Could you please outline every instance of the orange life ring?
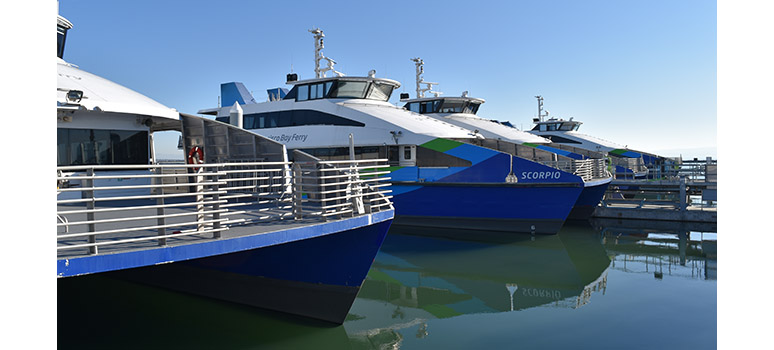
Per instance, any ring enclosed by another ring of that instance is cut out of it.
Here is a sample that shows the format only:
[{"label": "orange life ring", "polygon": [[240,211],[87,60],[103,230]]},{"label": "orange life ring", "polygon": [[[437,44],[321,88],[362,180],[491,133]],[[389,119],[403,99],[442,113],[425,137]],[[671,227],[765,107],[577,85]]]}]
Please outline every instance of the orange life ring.
[{"label": "orange life ring", "polygon": [[[187,161],[188,164],[202,164],[204,163],[203,154],[203,149],[198,146],[193,146],[195,147],[191,148],[188,154]],[[198,166],[193,168],[194,172],[199,170]]]}]

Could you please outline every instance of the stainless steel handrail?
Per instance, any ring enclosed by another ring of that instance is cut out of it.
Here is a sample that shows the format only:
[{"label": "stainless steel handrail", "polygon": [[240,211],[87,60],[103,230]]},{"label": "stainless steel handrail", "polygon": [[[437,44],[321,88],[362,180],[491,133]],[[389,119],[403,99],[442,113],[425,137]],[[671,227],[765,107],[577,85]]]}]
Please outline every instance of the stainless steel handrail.
[{"label": "stainless steel handrail", "polygon": [[89,254],[99,254],[98,248],[153,241],[163,246],[169,244],[168,239],[196,236],[203,238],[221,238],[221,233],[237,225],[244,225],[277,220],[309,219],[328,220],[338,217],[355,216],[392,208],[387,172],[379,170],[386,167],[387,159],[373,160],[298,162],[251,162],[204,164],[170,164],[114,166],[69,166],[57,168],[57,230],[57,250],[61,252],[87,249]]}]

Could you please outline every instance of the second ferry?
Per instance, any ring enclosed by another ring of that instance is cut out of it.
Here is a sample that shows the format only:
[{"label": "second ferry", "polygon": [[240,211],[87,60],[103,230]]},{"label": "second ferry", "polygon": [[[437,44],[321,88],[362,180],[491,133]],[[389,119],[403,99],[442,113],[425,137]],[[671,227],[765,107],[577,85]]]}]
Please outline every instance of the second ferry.
[{"label": "second ferry", "polygon": [[[315,37],[315,79],[298,80],[296,74],[288,74],[287,83],[293,86],[289,91],[279,88],[269,90],[269,101],[258,103],[241,83],[233,82],[221,84],[221,107],[201,110],[200,114],[209,115],[285,144],[289,150],[297,149],[326,160],[347,159],[350,148],[358,159],[388,158],[396,216],[395,225],[453,228],[544,234],[555,234],[564,223],[583,189],[583,179],[570,173],[504,152],[481,146],[484,137],[469,130],[392,105],[388,101],[394,89],[401,86],[396,80],[375,77],[375,70],[364,77],[346,76],[334,69],[335,62],[322,54],[324,35],[320,29],[309,30]],[[329,72],[335,73],[332,77],[325,76]],[[349,134],[355,139],[350,143]]]}]

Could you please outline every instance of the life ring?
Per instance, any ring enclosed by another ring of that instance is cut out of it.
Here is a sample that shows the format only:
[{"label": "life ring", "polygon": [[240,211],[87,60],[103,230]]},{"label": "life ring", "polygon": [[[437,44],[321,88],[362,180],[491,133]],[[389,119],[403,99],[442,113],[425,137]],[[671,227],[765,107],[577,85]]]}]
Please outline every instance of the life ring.
[{"label": "life ring", "polygon": [[[191,148],[188,154],[187,161],[188,164],[204,164],[203,151],[199,146],[193,146],[195,147]],[[198,166],[193,168],[194,172],[199,170]]]}]

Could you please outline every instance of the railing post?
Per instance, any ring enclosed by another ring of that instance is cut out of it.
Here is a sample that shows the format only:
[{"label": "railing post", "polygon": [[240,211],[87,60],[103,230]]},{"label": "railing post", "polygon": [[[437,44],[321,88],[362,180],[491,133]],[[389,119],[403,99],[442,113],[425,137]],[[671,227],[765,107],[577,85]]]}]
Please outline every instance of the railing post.
[{"label": "railing post", "polygon": [[303,214],[302,211],[302,194],[301,175],[301,171],[300,164],[296,162],[292,164],[292,176],[291,181],[293,192],[293,203],[292,207],[293,215],[296,220],[301,219]]},{"label": "railing post", "polygon": [[219,211],[220,207],[219,198],[219,184],[220,176],[216,170],[216,174],[210,177],[213,183],[212,186],[213,193],[212,196],[212,207],[213,215],[212,213],[213,223],[213,238],[217,239],[221,237],[221,233],[220,228],[222,227],[220,220],[221,216]]},{"label": "railing post", "polygon": [[364,203],[364,199],[362,196],[363,191],[358,182],[359,178],[359,173],[357,167],[356,161],[352,160],[350,164],[350,174],[349,179],[352,198],[353,213],[352,216],[365,213]]},{"label": "railing post", "polygon": [[687,208],[687,203],[686,184],[685,177],[680,177],[680,211],[685,211]]},{"label": "railing post", "polygon": [[[164,198],[164,188],[165,187],[162,186],[154,188],[154,193],[158,195],[156,200],[157,208],[156,210],[157,214],[158,236],[163,237],[158,239],[158,246],[165,246],[167,242],[166,243],[166,238],[163,238],[166,234],[166,229],[164,226],[166,223],[165,217]],[[154,177],[153,180],[154,185],[158,185],[160,182],[163,186],[163,181],[161,177]],[[154,172],[158,175],[163,174],[163,170],[161,167],[157,167]]]},{"label": "railing post", "polygon": [[197,231],[204,231],[204,226],[203,222],[205,219],[203,212],[204,212],[204,207],[203,203],[204,199],[203,193],[204,191],[204,187],[202,183],[205,177],[200,174],[204,172],[204,168],[203,166],[196,170],[197,175],[194,176],[196,184],[195,189],[196,187],[196,211]]},{"label": "railing post", "polygon": [[[85,180],[85,185],[84,187],[88,189],[85,193],[84,196],[91,199],[86,205],[88,210],[87,215],[87,220],[92,222],[88,224],[88,232],[96,232],[96,226],[93,222],[95,219],[95,214],[94,212],[96,205],[94,186],[94,178],[95,172],[93,167],[87,168],[87,175],[89,178]],[[89,254],[98,254],[98,249],[96,245],[89,247]],[[96,235],[88,235],[88,243],[96,243]]]}]

